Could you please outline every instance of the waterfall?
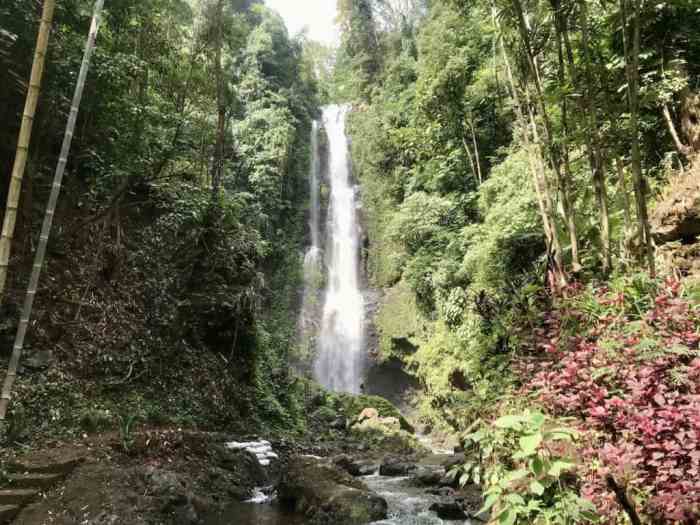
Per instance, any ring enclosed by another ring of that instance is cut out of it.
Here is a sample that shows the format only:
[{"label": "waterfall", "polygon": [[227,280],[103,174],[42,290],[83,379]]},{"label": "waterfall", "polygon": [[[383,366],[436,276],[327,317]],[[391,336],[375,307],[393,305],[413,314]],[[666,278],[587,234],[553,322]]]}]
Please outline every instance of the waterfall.
[{"label": "waterfall", "polygon": [[357,211],[356,191],[351,179],[347,137],[345,133],[345,125],[348,108],[344,106],[329,106],[324,109],[323,118],[328,137],[330,157],[329,162],[329,175],[331,191],[327,230],[326,262],[328,267],[328,276],[320,335],[317,347],[317,354],[314,369],[316,379],[326,388],[336,391],[359,393],[362,380],[362,355],[364,344],[364,300],[360,287],[359,267],[360,247],[360,230]]},{"label": "waterfall", "polygon": [[301,311],[299,321],[299,329],[302,347],[311,352],[314,346],[313,339],[318,331],[316,324],[319,314],[318,297],[323,278],[323,266],[321,244],[320,219],[320,175],[321,167],[319,137],[319,123],[315,120],[312,125],[311,138],[311,163],[309,175],[310,197],[309,228],[311,239],[311,244],[305,254],[304,261],[304,291]]}]

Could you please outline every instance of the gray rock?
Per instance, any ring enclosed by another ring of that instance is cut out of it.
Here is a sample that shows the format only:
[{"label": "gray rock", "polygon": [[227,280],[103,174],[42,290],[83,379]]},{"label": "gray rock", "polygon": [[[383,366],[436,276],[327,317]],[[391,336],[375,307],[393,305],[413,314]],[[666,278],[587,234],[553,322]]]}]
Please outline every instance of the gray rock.
[{"label": "gray rock", "polygon": [[334,459],[334,464],[353,476],[364,476],[374,474],[379,469],[379,465],[377,463],[370,460],[364,460],[353,458],[350,456],[344,454]]},{"label": "gray rock", "polygon": [[430,506],[429,510],[437,513],[439,518],[445,520],[464,520],[468,518],[461,505],[456,502],[438,502]]},{"label": "gray rock", "polygon": [[385,519],[387,515],[387,504],[385,500],[367,488],[365,484],[354,478],[339,468],[310,457],[295,457],[290,459],[287,469],[282,478],[278,487],[278,497],[281,503],[298,512],[304,513],[315,523],[339,525],[358,525]]},{"label": "gray rock", "polygon": [[379,473],[384,476],[404,476],[409,474],[416,470],[417,467],[415,463],[406,461],[402,458],[394,457],[391,456],[384,459],[384,460],[380,466]]},{"label": "gray rock", "polygon": [[444,471],[441,467],[427,466],[420,466],[413,474],[413,483],[418,485],[427,486],[438,486],[444,475]]},{"label": "gray rock", "polygon": [[448,471],[454,467],[459,465],[463,465],[466,461],[466,457],[464,453],[459,453],[447,458],[443,463],[444,468]]}]

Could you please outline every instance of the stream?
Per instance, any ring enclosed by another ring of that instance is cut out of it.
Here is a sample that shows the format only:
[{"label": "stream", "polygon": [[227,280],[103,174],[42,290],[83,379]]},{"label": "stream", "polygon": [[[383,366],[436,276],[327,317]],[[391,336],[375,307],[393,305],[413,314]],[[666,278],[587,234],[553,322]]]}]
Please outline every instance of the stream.
[{"label": "stream", "polygon": [[[438,502],[440,498],[426,493],[425,488],[412,486],[408,477],[389,477],[377,475],[372,475],[361,478],[369,488],[384,498],[388,504],[388,518],[374,523],[376,525],[439,525],[443,524],[458,525],[472,525],[469,520],[446,521],[439,518],[436,513],[428,510],[432,504]],[[231,505],[224,514],[206,521],[206,525],[301,525],[307,523],[305,517],[298,514],[290,513],[276,503],[275,499],[266,498],[262,502],[238,502]]]}]

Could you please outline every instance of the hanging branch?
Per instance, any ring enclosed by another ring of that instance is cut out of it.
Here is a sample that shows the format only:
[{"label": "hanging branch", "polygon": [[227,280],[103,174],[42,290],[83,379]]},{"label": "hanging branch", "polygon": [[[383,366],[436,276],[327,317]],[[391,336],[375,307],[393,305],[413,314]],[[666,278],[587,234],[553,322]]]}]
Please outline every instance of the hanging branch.
[{"label": "hanging branch", "polygon": [[43,7],[36,47],[25,104],[16,153],[12,171],[0,242],[0,303],[3,296],[7,279],[12,242],[14,235],[22,183],[27,161],[33,126],[41,88],[47,51],[55,8],[55,0],[45,0]]},{"label": "hanging branch", "polygon": [[42,268],[44,261],[56,206],[69,154],[85,83],[96,41],[104,0],[96,0],[90,31],[88,37],[65,132],[61,151],[44,219],[30,279],[7,373],[0,398],[0,426],[4,423],[11,396],[12,387],[16,378],[19,363],[37,289]]}]

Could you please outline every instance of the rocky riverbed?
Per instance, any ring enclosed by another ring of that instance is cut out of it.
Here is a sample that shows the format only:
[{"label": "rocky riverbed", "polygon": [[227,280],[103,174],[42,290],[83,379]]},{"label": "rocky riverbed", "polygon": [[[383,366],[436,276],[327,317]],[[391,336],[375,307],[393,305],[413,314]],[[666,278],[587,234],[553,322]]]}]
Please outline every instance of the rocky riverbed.
[{"label": "rocky riverbed", "polygon": [[[366,398],[327,402],[315,410],[310,418],[309,432],[306,436],[232,435],[171,429],[139,431],[127,449],[116,434],[84,436],[81,443],[52,445],[48,457],[77,456],[81,461],[72,473],[53,487],[48,487],[24,507],[14,523],[25,525],[44,525],[48,515],[55,524],[111,525],[125,522],[131,525],[171,524],[178,525],[274,525],[319,524],[350,525],[376,523],[393,525],[455,523],[478,523],[475,514],[482,503],[478,487],[459,488],[449,473],[452,466],[465,460],[459,453],[435,453],[413,434],[413,427],[386,401]],[[25,458],[40,463],[47,451],[32,451]],[[372,401],[378,407],[364,406]]]}]

